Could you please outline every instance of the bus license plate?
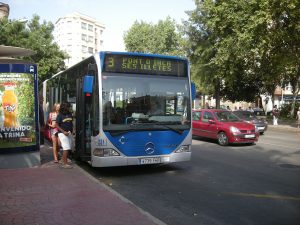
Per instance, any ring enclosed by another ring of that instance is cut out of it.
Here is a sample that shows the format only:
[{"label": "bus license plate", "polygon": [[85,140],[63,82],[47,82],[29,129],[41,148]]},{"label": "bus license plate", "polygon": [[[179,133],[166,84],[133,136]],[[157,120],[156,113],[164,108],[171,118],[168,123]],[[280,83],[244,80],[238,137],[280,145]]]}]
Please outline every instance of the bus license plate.
[{"label": "bus license plate", "polygon": [[156,164],[161,162],[161,159],[158,157],[154,157],[156,158],[142,158],[140,161],[141,164]]},{"label": "bus license plate", "polygon": [[253,134],[248,134],[250,135],[245,135],[245,138],[254,138],[256,136]]}]

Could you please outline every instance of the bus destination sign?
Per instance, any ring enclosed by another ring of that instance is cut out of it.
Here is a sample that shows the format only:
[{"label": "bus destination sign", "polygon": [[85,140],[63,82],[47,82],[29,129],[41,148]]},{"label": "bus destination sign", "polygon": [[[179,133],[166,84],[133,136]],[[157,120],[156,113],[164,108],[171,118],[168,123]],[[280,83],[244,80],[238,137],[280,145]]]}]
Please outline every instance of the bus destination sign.
[{"label": "bus destination sign", "polygon": [[178,59],[158,57],[141,56],[137,55],[107,54],[106,53],[104,61],[104,72],[117,73],[123,73],[144,74],[159,75],[168,76],[187,77],[187,65],[186,61]]}]

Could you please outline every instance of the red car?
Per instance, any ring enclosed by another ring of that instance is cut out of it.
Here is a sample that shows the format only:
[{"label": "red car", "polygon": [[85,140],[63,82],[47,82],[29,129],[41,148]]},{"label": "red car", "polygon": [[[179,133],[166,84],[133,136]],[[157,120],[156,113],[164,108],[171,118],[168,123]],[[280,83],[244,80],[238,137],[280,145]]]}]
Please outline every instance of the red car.
[{"label": "red car", "polygon": [[194,110],[192,116],[193,135],[196,136],[204,137],[213,139],[217,139],[219,144],[223,146],[227,145],[230,143],[253,143],[258,141],[259,136],[259,132],[255,126],[255,125],[245,122],[239,118],[230,111],[226,110],[210,109],[201,109],[199,110]]}]

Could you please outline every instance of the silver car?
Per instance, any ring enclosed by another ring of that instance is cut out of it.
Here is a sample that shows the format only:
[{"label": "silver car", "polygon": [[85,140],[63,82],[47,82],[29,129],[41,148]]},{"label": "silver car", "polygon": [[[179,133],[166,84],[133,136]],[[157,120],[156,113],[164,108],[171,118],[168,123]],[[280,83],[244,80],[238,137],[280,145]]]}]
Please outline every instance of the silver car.
[{"label": "silver car", "polygon": [[232,112],[241,119],[249,123],[251,123],[255,125],[260,133],[261,134],[262,134],[267,130],[268,126],[268,124],[266,120],[262,118],[258,118],[253,112],[249,111],[237,110]]}]

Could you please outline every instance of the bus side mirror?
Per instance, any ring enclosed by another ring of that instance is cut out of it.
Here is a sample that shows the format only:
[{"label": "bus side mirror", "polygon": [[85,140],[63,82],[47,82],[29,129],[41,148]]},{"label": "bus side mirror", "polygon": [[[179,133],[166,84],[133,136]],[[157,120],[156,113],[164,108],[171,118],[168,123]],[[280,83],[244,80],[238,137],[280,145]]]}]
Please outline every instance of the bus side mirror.
[{"label": "bus side mirror", "polygon": [[83,84],[83,92],[85,93],[89,93],[90,95],[93,91],[93,86],[94,76],[89,75],[85,75],[84,77]]},{"label": "bus side mirror", "polygon": [[194,82],[192,82],[191,85],[191,94],[192,100],[195,100],[196,96],[196,86]]}]

